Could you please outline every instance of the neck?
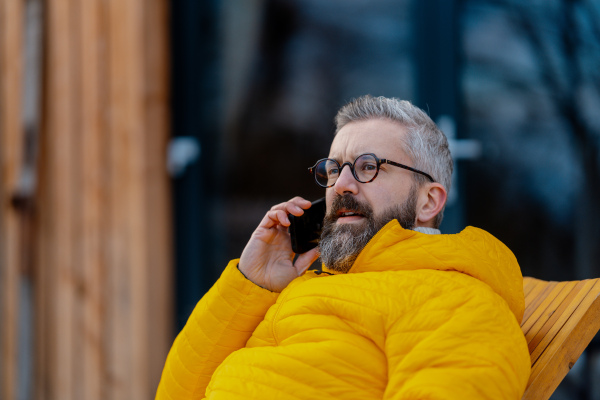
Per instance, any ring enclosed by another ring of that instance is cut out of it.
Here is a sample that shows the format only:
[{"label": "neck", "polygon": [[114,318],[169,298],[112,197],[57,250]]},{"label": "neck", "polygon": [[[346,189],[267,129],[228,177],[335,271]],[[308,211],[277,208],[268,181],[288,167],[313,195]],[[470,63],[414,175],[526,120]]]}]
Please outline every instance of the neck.
[{"label": "neck", "polygon": [[416,227],[412,230],[422,233],[427,234],[441,234],[441,232],[439,229],[427,227]]}]

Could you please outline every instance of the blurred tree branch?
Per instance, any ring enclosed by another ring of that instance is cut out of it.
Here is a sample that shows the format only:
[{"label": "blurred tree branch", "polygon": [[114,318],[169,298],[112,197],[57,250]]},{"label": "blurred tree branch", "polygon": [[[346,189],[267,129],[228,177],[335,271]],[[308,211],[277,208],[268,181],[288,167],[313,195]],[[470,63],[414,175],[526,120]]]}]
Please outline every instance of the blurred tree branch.
[{"label": "blurred tree branch", "polygon": [[575,206],[576,264],[576,278],[587,278],[600,275],[600,247],[596,245],[600,234],[600,136],[597,113],[589,111],[600,105],[600,11],[593,1],[585,0],[559,0],[544,2],[524,2],[516,0],[488,0],[486,4],[508,15],[510,27],[516,35],[528,48],[533,58],[536,79],[515,67],[514,55],[495,51],[490,57],[476,58],[476,66],[484,69],[505,86],[523,93],[539,91],[540,82],[556,112],[555,118],[569,126],[571,140],[578,155],[575,160],[580,164],[583,180]]}]

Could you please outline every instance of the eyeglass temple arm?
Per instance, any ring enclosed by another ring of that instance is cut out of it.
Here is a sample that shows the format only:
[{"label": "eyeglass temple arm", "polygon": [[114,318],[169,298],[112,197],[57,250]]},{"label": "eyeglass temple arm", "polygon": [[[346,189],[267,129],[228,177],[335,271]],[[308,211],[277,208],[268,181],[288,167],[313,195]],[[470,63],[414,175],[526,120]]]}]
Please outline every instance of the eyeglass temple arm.
[{"label": "eyeglass temple arm", "polygon": [[424,172],[411,167],[407,166],[403,164],[397,163],[393,161],[385,159],[380,159],[380,162],[390,164],[410,171],[413,172],[420,174],[428,178],[431,182],[435,182],[435,180],[428,174]]}]

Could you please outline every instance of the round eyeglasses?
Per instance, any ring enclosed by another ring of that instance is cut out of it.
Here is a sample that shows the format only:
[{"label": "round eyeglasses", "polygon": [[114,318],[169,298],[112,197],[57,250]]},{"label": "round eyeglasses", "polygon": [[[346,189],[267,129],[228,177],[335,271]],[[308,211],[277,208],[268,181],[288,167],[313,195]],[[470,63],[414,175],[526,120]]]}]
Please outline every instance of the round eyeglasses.
[{"label": "round eyeglasses", "polygon": [[347,162],[340,165],[336,160],[329,158],[320,159],[314,166],[309,168],[309,172],[313,174],[316,182],[320,186],[326,188],[334,186],[341,173],[344,166],[348,165],[354,177],[358,182],[365,183],[371,182],[377,177],[381,164],[388,164],[408,170],[422,175],[428,178],[431,182],[435,182],[433,178],[428,174],[408,166],[386,159],[380,159],[372,153],[367,153],[358,156],[353,163]]}]

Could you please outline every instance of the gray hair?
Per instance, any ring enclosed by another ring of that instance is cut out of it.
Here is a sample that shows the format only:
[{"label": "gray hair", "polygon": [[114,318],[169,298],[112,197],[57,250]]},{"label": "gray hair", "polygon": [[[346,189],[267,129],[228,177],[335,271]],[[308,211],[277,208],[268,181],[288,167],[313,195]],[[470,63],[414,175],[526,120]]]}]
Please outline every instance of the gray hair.
[{"label": "gray hair", "polygon": [[[445,135],[424,111],[407,101],[394,98],[376,97],[366,95],[355,99],[341,108],[335,118],[336,135],[342,127],[351,122],[380,118],[397,122],[406,128],[407,134],[403,140],[408,155],[413,163],[413,167],[429,174],[449,192],[451,187],[453,164],[447,139]],[[420,174],[413,174],[416,183],[420,185],[430,181]],[[443,217],[443,210],[435,217],[434,224],[437,228]]]}]

